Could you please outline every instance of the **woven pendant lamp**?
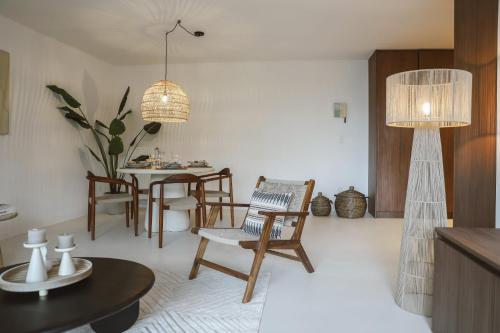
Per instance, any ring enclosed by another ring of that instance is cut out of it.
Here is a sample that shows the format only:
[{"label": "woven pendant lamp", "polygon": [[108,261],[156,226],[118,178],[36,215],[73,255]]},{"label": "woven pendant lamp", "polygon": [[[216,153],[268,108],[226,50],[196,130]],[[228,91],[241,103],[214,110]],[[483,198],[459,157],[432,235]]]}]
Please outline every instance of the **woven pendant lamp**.
[{"label": "woven pendant lamp", "polygon": [[447,227],[447,216],[442,153],[439,127],[457,127],[471,125],[472,74],[466,71],[454,69],[426,69],[393,74],[386,79],[386,126],[414,128],[413,142],[405,207],[399,271],[395,296],[396,303],[405,310],[430,317],[432,313],[433,278],[434,270],[434,249],[435,227]]},{"label": "woven pendant lamp", "polygon": [[182,88],[173,82],[166,80],[161,80],[146,90],[143,97],[141,105],[141,114],[143,119],[147,121],[166,122],[186,122],[189,117],[190,109],[189,100],[186,94]]},{"label": "woven pendant lamp", "polygon": [[165,71],[164,80],[161,80],[154,84],[145,91],[141,104],[141,115],[143,120],[159,122],[175,122],[173,123],[185,122],[189,119],[190,107],[188,96],[180,86],[171,81],[167,80],[168,41],[168,35],[178,27],[180,27],[189,34],[195,37],[203,37],[205,32],[199,31],[192,32],[188,30],[181,24],[181,20],[178,20],[175,26],[165,34]]}]

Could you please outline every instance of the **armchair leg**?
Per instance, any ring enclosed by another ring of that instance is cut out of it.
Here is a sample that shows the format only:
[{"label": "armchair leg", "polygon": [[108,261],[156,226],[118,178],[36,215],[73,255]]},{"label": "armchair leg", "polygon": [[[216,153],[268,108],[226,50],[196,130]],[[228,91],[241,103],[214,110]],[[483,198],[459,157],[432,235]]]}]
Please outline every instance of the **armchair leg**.
[{"label": "armchair leg", "polygon": [[138,198],[136,198],[135,202],[132,204],[134,208],[134,217],[133,215],[134,223],[134,230],[135,236],[138,236],[138,223],[139,203]]},{"label": "armchair leg", "polygon": [[207,247],[209,240],[205,238],[201,237],[203,238],[200,241],[200,242],[196,256],[193,263],[192,269],[190,273],[189,278],[191,280],[196,278],[199,270],[200,265],[200,261],[203,257]]},{"label": "armchair leg", "polygon": [[158,234],[159,242],[159,248],[162,248],[163,244],[163,232],[164,216],[164,212],[162,203],[160,203],[158,204],[159,208],[159,216],[158,220],[159,224]]},{"label": "armchair leg", "polygon": [[150,196],[149,200],[148,201],[148,238],[150,238],[151,240],[152,234],[152,219],[153,211],[152,213],[153,207],[153,201],[154,199]]},{"label": "armchair leg", "polygon": [[89,199],[88,207],[87,224],[87,231],[90,232],[91,230],[91,210],[90,197]]},{"label": "armchair leg", "polygon": [[261,246],[256,252],[254,258],[253,264],[249,276],[244,296],[242,302],[247,303],[252,299],[253,292],[259,271],[266,251],[265,247]]},{"label": "armchair leg", "polygon": [[129,206],[130,208],[129,202],[126,202],[125,205],[126,224],[127,229],[130,225],[129,215],[130,211]]},{"label": "armchair leg", "polygon": [[313,273],[314,271],[314,269],[302,245],[301,245],[296,249],[294,250],[297,255],[301,260],[305,268],[308,273]]},{"label": "armchair leg", "polygon": [[[223,219],[223,210],[221,206],[220,213],[220,221],[224,220]],[[222,198],[219,198],[219,202],[222,203]]]},{"label": "armchair leg", "polygon": [[90,222],[91,240],[94,241],[95,239],[95,204],[93,201],[91,208],[91,218]]}]

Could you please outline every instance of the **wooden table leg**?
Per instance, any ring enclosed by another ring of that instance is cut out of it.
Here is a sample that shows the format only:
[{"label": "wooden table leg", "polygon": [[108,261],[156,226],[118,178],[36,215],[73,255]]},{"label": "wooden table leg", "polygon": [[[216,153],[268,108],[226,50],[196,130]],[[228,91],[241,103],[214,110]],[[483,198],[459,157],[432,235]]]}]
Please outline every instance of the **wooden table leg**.
[{"label": "wooden table leg", "polygon": [[131,327],[136,321],[139,315],[139,301],[136,302],[124,309],[112,315],[105,318],[92,323],[90,325],[95,332],[99,333],[103,332],[108,333],[120,333],[125,331]]}]

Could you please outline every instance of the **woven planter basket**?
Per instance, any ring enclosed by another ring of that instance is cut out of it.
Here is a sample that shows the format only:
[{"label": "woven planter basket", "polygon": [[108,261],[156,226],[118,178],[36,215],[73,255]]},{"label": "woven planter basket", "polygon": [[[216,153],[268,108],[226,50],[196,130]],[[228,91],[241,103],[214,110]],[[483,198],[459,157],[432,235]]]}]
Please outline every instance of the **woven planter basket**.
[{"label": "woven planter basket", "polygon": [[319,192],[317,197],[314,198],[311,202],[311,210],[313,215],[316,216],[329,216],[331,212],[331,205],[332,201],[329,198],[322,195],[322,192]]},{"label": "woven planter basket", "polygon": [[349,190],[341,192],[336,195],[335,204],[336,213],[339,217],[355,219],[353,218],[360,218],[364,216],[367,208],[366,196],[358,191],[355,191],[352,185]]}]

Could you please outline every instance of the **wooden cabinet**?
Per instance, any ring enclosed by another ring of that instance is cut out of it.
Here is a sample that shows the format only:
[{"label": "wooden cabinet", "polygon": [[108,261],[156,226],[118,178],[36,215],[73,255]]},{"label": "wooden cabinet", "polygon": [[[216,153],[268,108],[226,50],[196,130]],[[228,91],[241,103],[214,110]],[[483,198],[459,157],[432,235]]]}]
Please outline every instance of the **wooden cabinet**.
[{"label": "wooden cabinet", "polygon": [[436,333],[496,333],[500,331],[500,230],[484,228],[437,228],[439,238],[435,240],[435,262],[433,296],[432,331]]},{"label": "wooden cabinet", "polygon": [[[368,209],[370,214],[375,217],[403,218],[413,136],[413,129],[389,127],[385,125],[386,91],[386,78],[393,74],[405,71],[429,68],[453,68],[453,50],[376,50],[369,60],[369,184],[368,188],[369,194]],[[451,217],[453,206],[453,129],[441,130],[447,207],[449,216]]]}]

